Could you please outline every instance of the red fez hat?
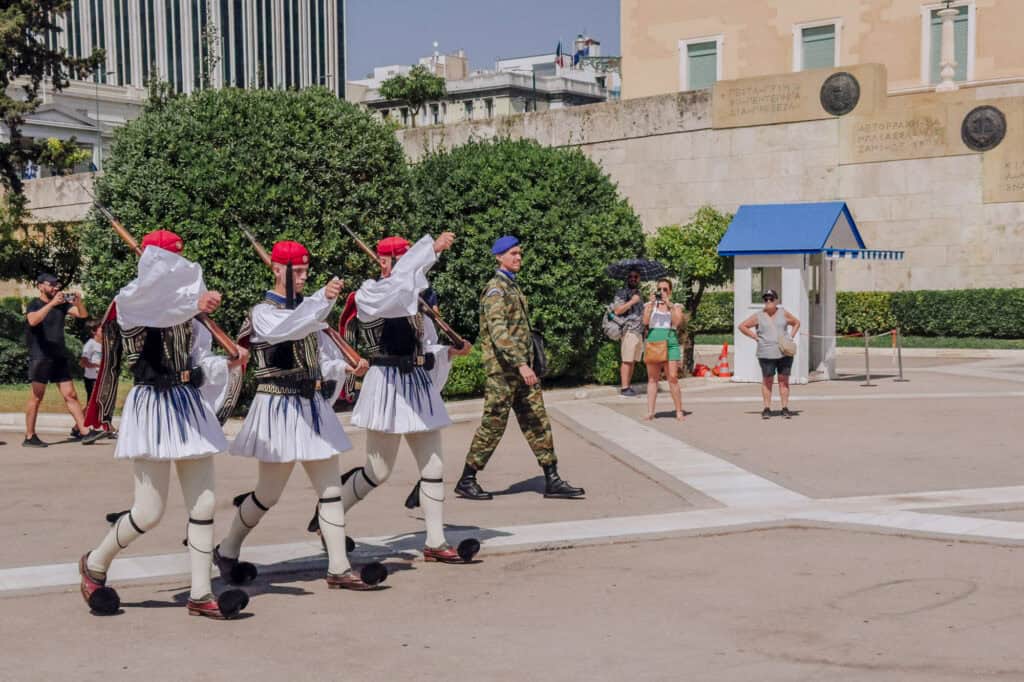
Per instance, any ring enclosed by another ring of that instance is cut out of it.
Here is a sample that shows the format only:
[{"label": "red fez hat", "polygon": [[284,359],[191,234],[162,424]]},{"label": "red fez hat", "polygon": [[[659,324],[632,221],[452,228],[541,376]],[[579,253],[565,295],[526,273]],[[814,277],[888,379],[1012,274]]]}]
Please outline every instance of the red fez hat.
[{"label": "red fez hat", "polygon": [[175,254],[181,254],[183,247],[183,242],[180,236],[173,232],[166,230],[155,230],[144,236],[141,246],[143,250],[148,246],[154,246],[168,251]]},{"label": "red fez hat", "polygon": [[271,258],[272,262],[284,265],[290,265],[297,266],[308,265],[309,261],[309,252],[301,243],[294,241],[280,241],[275,243],[272,249]]},{"label": "red fez hat", "polygon": [[406,239],[397,236],[393,236],[382,239],[376,245],[377,254],[380,256],[398,257],[403,255],[409,250],[410,244]]}]

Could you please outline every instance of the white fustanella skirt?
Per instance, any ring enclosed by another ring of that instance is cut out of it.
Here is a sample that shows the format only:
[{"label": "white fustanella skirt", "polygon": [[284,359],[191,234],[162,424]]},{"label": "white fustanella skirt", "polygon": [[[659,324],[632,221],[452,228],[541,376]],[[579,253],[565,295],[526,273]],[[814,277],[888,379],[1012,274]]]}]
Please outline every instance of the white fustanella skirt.
[{"label": "white fustanella skirt", "polygon": [[318,395],[312,400],[300,396],[257,393],[239,433],[232,442],[229,452],[234,455],[253,457],[264,462],[285,462],[319,460],[326,459],[353,448],[332,408],[322,396]]},{"label": "white fustanella skirt", "polygon": [[182,385],[160,390],[152,386],[135,386],[130,390],[123,408],[114,458],[135,459],[174,460],[205,456],[226,450],[228,445],[220,424],[212,408],[203,398],[199,390],[191,385]]},{"label": "white fustanella skirt", "polygon": [[351,424],[370,430],[397,434],[431,431],[448,426],[451,422],[438,388],[427,371],[418,366],[404,375],[395,367],[371,366],[366,375],[351,420]]}]

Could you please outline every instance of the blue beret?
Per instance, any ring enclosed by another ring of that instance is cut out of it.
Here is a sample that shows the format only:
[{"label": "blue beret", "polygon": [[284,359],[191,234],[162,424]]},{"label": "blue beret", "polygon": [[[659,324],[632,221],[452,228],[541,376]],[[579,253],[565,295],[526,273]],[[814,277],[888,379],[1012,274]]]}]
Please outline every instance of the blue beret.
[{"label": "blue beret", "polygon": [[519,244],[519,239],[513,236],[508,235],[498,238],[493,245],[491,251],[493,255],[500,255]]}]

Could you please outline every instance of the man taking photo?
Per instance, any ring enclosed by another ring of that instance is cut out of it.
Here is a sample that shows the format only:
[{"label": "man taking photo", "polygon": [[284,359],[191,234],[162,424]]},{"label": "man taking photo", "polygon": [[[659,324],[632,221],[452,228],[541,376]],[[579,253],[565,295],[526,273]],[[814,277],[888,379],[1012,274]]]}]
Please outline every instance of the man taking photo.
[{"label": "man taking photo", "polygon": [[40,295],[28,304],[26,314],[26,340],[29,351],[29,379],[31,383],[31,392],[26,408],[26,433],[23,447],[44,447],[48,446],[36,434],[36,422],[39,409],[49,383],[57,384],[68,411],[74,419],[76,425],[71,435],[80,439],[85,433],[84,415],[72,381],[64,336],[65,319],[67,315],[83,320],[89,316],[80,295],[62,292],[60,283],[56,277],[47,273],[41,273],[35,281]]},{"label": "man taking photo", "polygon": [[616,292],[613,304],[613,313],[623,318],[622,334],[620,341],[621,358],[620,375],[621,382],[620,395],[624,397],[636,397],[636,393],[631,385],[635,364],[640,361],[643,349],[643,313],[644,305],[639,288],[642,274],[635,269],[628,273],[624,287]]}]

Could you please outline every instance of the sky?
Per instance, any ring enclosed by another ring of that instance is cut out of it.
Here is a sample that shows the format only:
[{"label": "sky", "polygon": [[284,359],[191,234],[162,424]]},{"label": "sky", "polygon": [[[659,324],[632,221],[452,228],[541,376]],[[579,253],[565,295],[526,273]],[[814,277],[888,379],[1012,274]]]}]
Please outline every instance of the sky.
[{"label": "sky", "polygon": [[619,55],[619,0],[347,0],[348,80],[362,79],[376,66],[416,63],[420,57],[432,55],[434,41],[438,41],[440,53],[449,53],[461,48],[466,51],[472,69],[493,69],[496,59],[554,52],[560,39],[565,51],[571,53],[571,43],[577,34],[585,32],[601,42],[602,56]]}]

